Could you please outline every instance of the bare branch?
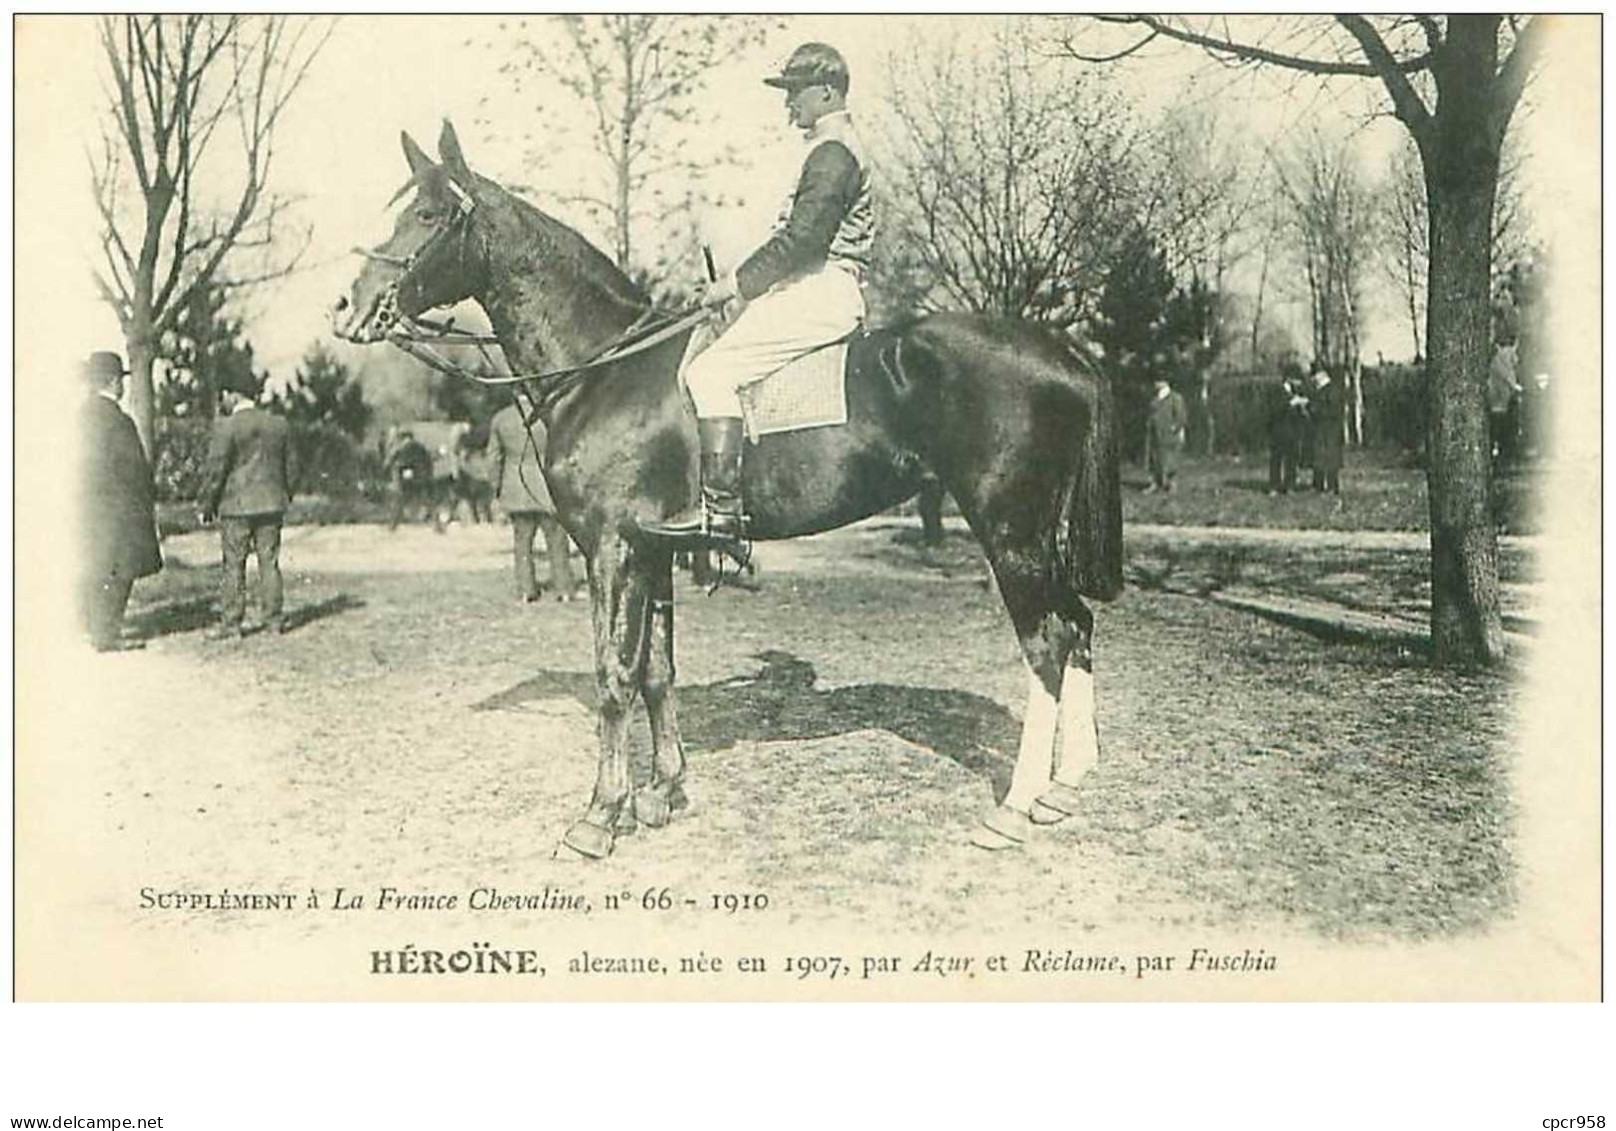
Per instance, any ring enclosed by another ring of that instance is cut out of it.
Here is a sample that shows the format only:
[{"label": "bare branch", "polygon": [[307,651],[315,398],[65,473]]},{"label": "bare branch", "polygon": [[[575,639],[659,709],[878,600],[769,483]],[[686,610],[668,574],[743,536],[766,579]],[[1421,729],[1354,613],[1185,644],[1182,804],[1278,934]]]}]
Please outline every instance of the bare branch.
[{"label": "bare branch", "polygon": [[[1380,77],[1380,72],[1374,65],[1334,61],[1276,51],[1258,44],[1240,41],[1227,32],[1222,36],[1207,35],[1185,26],[1173,24],[1163,17],[1140,15],[1121,17],[1101,15],[1093,18],[1110,23],[1130,23],[1143,26],[1156,33],[1203,49],[1218,57],[1236,60],[1243,63],[1264,63],[1319,76]],[[1426,69],[1430,64],[1430,54],[1422,54],[1413,58],[1395,62],[1394,66],[1401,73],[1410,73]]]},{"label": "bare branch", "polygon": [[1156,30],[1150,30],[1140,39],[1131,45],[1118,51],[1103,55],[1091,55],[1077,50],[1073,39],[1069,36],[1062,37],[1061,44],[1064,51],[1073,59],[1088,63],[1104,64],[1121,60],[1134,55],[1156,40],[1161,33]]},{"label": "bare branch", "polygon": [[1358,42],[1373,70],[1373,74],[1382,80],[1392,99],[1398,118],[1403,121],[1423,150],[1429,143],[1429,136],[1432,129],[1431,116],[1424,103],[1382,38],[1365,17],[1354,15],[1341,15],[1336,18]]},{"label": "bare branch", "polygon": [[1517,35],[1511,52],[1500,69],[1496,81],[1491,125],[1496,139],[1501,142],[1527,80],[1540,61],[1546,32],[1545,17],[1535,15]]}]

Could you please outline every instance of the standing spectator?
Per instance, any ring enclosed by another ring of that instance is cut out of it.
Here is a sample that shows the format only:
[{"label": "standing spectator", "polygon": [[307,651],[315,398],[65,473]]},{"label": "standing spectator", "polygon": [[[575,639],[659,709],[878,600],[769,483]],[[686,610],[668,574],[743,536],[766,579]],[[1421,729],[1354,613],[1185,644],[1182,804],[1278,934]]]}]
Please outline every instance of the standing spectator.
[{"label": "standing spectator", "polygon": [[1340,494],[1340,472],[1344,457],[1344,403],[1340,389],[1323,366],[1315,361],[1313,367],[1311,392],[1308,411],[1312,422],[1312,470],[1313,486],[1316,491]]},{"label": "standing spectator", "polygon": [[409,430],[401,430],[398,435],[396,445],[388,457],[385,466],[394,482],[394,505],[389,523],[389,530],[395,530],[407,509],[423,506],[430,512],[440,533],[443,529],[437,515],[433,494],[433,463],[431,453]]},{"label": "standing spectator", "polygon": [[79,419],[80,456],[78,498],[80,560],[79,613],[82,626],[96,651],[109,652],[140,646],[122,641],[122,621],[135,579],[158,573],[162,564],[156,531],[152,473],[134,425],[118,406],[127,370],[119,353],[96,350],[81,367],[88,392]]},{"label": "standing spectator", "polygon": [[1489,424],[1492,460],[1495,466],[1512,463],[1516,460],[1520,428],[1519,420],[1522,389],[1517,376],[1518,369],[1516,344],[1513,338],[1501,338],[1496,345],[1489,369],[1488,394]]},{"label": "standing spectator", "polygon": [[1157,377],[1154,382],[1154,395],[1148,409],[1146,436],[1146,461],[1153,481],[1145,489],[1146,494],[1158,490],[1171,491],[1178,467],[1179,457],[1185,442],[1187,414],[1184,398],[1172,388],[1165,377]]},{"label": "standing spectator", "polygon": [[453,499],[457,511],[459,502],[464,501],[470,509],[473,523],[492,522],[493,486],[489,477],[487,454],[487,436],[483,433],[480,445],[476,443],[477,432],[469,428],[456,438],[454,450],[456,471]]},{"label": "standing spectator", "polygon": [[542,471],[546,433],[540,420],[527,425],[517,404],[500,409],[491,422],[488,450],[491,476],[496,485],[497,497],[513,525],[514,573],[518,599],[524,602],[535,602],[540,594],[533,556],[534,535],[542,528],[550,565],[550,583],[559,601],[571,600],[575,591],[570,567],[568,538],[556,517],[554,506]]},{"label": "standing spectator", "polygon": [[283,607],[283,583],[278,561],[284,515],[290,501],[290,429],[284,418],[256,405],[257,380],[245,373],[229,378],[221,392],[221,414],[214,422],[208,457],[203,513],[205,521],[218,518],[222,549],[221,618],[210,639],[236,639],[244,635],[247,556],[251,550],[257,557],[260,610],[265,626],[280,634],[288,630]]},{"label": "standing spectator", "polygon": [[1302,438],[1308,426],[1308,398],[1300,388],[1299,368],[1284,374],[1277,390],[1273,393],[1268,416],[1270,451],[1268,492],[1269,496],[1288,493],[1295,488]]}]

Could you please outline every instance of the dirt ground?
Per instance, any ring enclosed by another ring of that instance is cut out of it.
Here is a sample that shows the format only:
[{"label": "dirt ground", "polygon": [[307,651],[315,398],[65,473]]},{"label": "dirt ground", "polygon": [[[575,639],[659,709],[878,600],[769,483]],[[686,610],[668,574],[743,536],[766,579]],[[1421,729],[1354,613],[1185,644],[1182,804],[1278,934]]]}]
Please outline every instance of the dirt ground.
[{"label": "dirt ground", "polygon": [[[1121,926],[1266,930],[1322,940],[1429,939],[1484,931],[1516,900],[1510,742],[1515,689],[1505,677],[1438,674],[1402,642],[1333,640],[1146,581],[1161,573],[1161,545],[1148,531],[1133,537],[1129,591],[1098,614],[1097,679],[1104,761],[1084,783],[1085,811],[1018,852],[990,856],[967,844],[974,823],[1008,784],[1026,685],[1015,642],[968,538],[953,531],[941,549],[920,548],[912,522],[888,520],[760,551],[759,591],[679,589],[678,664],[691,808],[669,827],[622,838],[612,859],[588,865],[552,861],[553,846],[586,804],[595,768],[588,602],[519,604],[512,598],[504,528],[289,528],[283,549],[292,632],[208,643],[216,546],[207,532],[167,540],[168,570],[140,588],[129,621],[145,650],[81,660],[112,698],[72,752],[62,780],[95,785],[55,800],[82,820],[79,850],[114,864],[101,913],[120,920],[134,889],[307,889],[314,883],[432,889],[500,888],[769,893],[771,924],[818,929],[900,922],[912,930],[954,932],[984,921],[1069,938]],[[1408,580],[1404,546],[1326,547],[1360,599],[1391,600]],[[1227,570],[1228,547],[1182,541],[1173,555],[1178,576]],[[1242,568],[1280,578],[1297,551],[1242,542]],[[256,918],[197,912],[187,927],[208,934],[258,930]],[[135,917],[139,930],[171,931],[188,916]],[[649,748],[642,717],[634,741]]]}]

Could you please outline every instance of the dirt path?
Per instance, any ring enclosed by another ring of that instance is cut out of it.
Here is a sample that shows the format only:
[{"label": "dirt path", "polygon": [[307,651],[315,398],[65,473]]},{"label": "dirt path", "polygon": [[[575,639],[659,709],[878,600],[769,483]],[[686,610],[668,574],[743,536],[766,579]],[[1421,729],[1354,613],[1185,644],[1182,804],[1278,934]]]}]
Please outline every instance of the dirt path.
[{"label": "dirt path", "polygon": [[[1018,740],[1026,679],[1016,643],[970,539],[954,536],[933,552],[912,545],[913,522],[878,520],[844,531],[763,548],[763,591],[706,596],[679,582],[680,718],[690,760],[691,811],[668,829],[625,838],[610,861],[586,868],[552,861],[551,849],[588,799],[595,768],[591,632],[585,603],[518,605],[508,591],[506,528],[303,527],[287,531],[284,556],[294,631],[218,645],[203,641],[218,548],[207,531],[165,544],[174,569],[140,592],[135,618],[156,628],[145,652],[63,659],[61,701],[43,705],[60,732],[51,760],[19,760],[20,832],[56,845],[18,886],[45,921],[73,926],[46,941],[97,975],[100,996],[119,997],[122,974],[96,940],[119,937],[132,963],[196,961],[195,978],[248,978],[267,997],[288,961],[313,962],[298,992],[346,996],[368,947],[488,938],[703,947],[747,924],[679,909],[657,919],[621,917],[618,932],[543,914],[338,917],[299,910],[278,926],[260,916],[143,911],[140,890],[362,890],[607,892],[770,893],[764,939],[920,935],[934,942],[991,929],[1024,946],[1075,947],[1189,931],[1196,942],[1427,936],[1486,924],[1513,900],[1507,833],[1507,757],[1450,759],[1455,733],[1468,751],[1503,749],[1509,704],[1498,681],[1451,679],[1380,645],[1335,645],[1209,600],[1135,585],[1099,614],[1098,677],[1105,759],[1085,782],[1086,812],[1014,855],[985,857],[967,844],[970,829],[1005,785]],[[88,680],[109,690],[96,713],[76,709],[73,693]],[[1154,533],[1135,537],[1139,568],[1150,568]],[[643,760],[649,739],[637,717],[633,746]]]}]

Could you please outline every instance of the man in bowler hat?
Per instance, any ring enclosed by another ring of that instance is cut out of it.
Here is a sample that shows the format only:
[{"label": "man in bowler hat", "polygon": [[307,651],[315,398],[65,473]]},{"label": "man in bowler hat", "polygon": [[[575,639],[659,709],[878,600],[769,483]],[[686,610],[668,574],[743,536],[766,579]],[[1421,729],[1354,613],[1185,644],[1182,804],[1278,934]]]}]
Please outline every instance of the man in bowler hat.
[{"label": "man in bowler hat", "polygon": [[1313,488],[1319,492],[1341,493],[1340,476],[1344,455],[1345,406],[1342,391],[1322,364],[1314,362],[1311,378],[1313,386],[1309,396],[1309,414],[1312,425],[1312,452]]},{"label": "man in bowler hat", "polygon": [[215,419],[208,456],[203,508],[204,520],[218,519],[222,545],[221,622],[209,637],[213,639],[240,638],[244,633],[246,557],[251,550],[257,552],[260,604],[265,625],[278,633],[287,631],[283,607],[283,585],[278,559],[284,514],[290,502],[290,431],[285,419],[255,404],[258,382],[249,372],[227,377],[221,395],[220,415]]},{"label": "man in bowler hat", "polygon": [[1186,434],[1187,410],[1184,397],[1172,388],[1164,376],[1154,379],[1154,392],[1147,411],[1146,460],[1152,481],[1145,489],[1146,494],[1158,490],[1168,492],[1172,491]]},{"label": "man in bowler hat", "polygon": [[80,465],[78,518],[81,548],[79,598],[80,621],[97,652],[119,651],[127,647],[121,639],[122,620],[135,580],[157,573],[162,565],[155,525],[152,471],[132,420],[118,407],[127,370],[119,353],[97,350],[80,368],[88,391],[79,418]]}]

